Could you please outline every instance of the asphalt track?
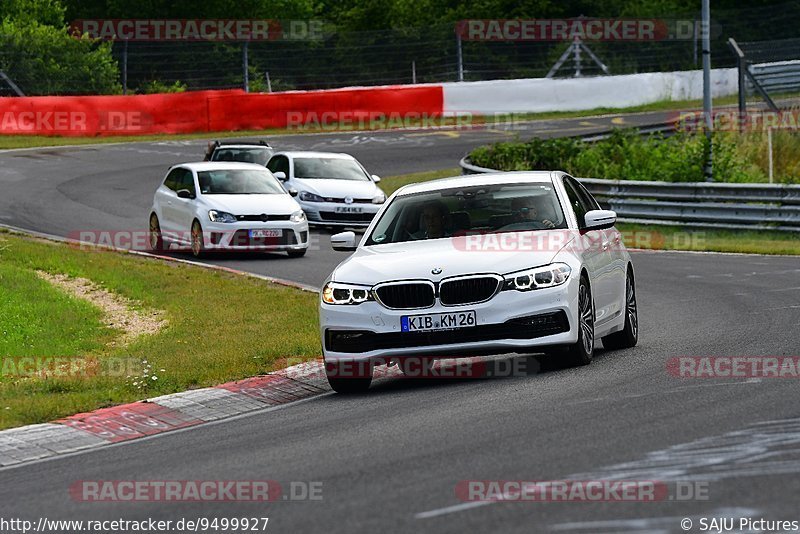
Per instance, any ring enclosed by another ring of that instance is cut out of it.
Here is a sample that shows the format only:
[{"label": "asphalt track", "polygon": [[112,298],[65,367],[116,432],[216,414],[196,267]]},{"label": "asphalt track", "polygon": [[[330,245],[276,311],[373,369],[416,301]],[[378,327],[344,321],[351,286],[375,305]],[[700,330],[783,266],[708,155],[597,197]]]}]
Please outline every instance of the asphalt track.
[{"label": "asphalt track", "polygon": [[[796,379],[678,379],[667,372],[667,360],[677,356],[734,356],[797,355],[800,320],[800,262],[797,258],[673,253],[635,252],[642,338],[635,350],[599,353],[590,367],[562,369],[552,361],[531,356],[507,356],[528,373],[476,380],[462,379],[380,380],[365,397],[328,395],[279,409],[67,457],[0,471],[0,516],[34,519],[119,519],[268,516],[270,532],[681,532],[680,519],[691,518],[697,533],[701,517],[753,518],[800,520],[796,497],[800,488],[800,399]],[[0,218],[7,224],[60,235],[87,229],[123,230],[143,227],[152,191],[168,165],[201,153],[202,142],[171,142],[0,153]],[[262,503],[81,503],[71,499],[67,488],[78,480],[212,480],[320,481],[323,485],[322,501]],[[360,158],[371,172],[384,175],[451,167],[472,146],[510,135],[503,131],[465,131],[314,135],[274,138],[276,146],[348,151]],[[467,480],[564,480],[618,479],[705,483],[709,498],[642,503],[465,503],[456,496],[457,483]],[[342,257],[329,251],[323,233],[318,248],[299,261],[269,257],[212,258],[213,262],[316,285]],[[531,124],[521,134],[561,134],[606,126],[609,118]],[[657,118],[638,116],[641,121],[658,122]]]},{"label": "asphalt track", "polygon": [[[206,141],[153,142],[83,147],[9,151],[0,151],[0,223],[51,234],[77,237],[79,232],[140,232],[146,229],[154,192],[170,165],[202,159]],[[596,118],[510,123],[505,128],[481,129],[397,131],[276,136],[268,138],[276,148],[287,150],[319,150],[348,152],[358,158],[371,173],[386,176],[457,167],[458,161],[475,146],[516,137],[578,135],[607,130],[615,126],[632,126],[660,123],[675,115],[673,111],[622,116],[612,115]],[[245,255],[230,254],[209,258],[210,262],[318,286],[344,256],[329,249],[329,232],[312,232],[309,253],[302,259],[289,261],[285,254]]]}]

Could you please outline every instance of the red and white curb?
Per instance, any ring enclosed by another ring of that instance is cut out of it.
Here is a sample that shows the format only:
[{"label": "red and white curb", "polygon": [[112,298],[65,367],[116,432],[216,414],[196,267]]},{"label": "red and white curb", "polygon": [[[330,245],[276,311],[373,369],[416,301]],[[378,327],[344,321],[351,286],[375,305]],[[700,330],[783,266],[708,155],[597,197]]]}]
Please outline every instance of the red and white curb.
[{"label": "red and white curb", "polygon": [[220,420],[321,395],[329,391],[322,361],[317,360],[290,367],[277,372],[211,387],[161,396],[142,401],[74,415],[57,421],[0,431],[0,467],[7,467],[145,437]]}]

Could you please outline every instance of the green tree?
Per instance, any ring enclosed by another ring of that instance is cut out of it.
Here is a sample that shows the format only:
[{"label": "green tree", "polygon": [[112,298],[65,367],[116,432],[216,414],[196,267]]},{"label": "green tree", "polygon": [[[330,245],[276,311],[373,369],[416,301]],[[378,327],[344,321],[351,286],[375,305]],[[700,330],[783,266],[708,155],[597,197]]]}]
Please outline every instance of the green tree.
[{"label": "green tree", "polygon": [[65,9],[58,0],[3,0],[0,11],[0,68],[28,95],[81,94],[119,93],[118,67],[111,54],[110,43],[98,43],[86,38],[75,38],[68,33],[64,20]]}]

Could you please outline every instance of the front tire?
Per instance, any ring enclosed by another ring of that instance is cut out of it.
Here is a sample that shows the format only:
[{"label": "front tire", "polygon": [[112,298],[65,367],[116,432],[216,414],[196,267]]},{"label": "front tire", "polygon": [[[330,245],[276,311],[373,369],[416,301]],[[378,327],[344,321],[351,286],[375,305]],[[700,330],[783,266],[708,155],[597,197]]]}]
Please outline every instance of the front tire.
[{"label": "front tire", "polygon": [[569,364],[573,366],[583,366],[592,362],[594,351],[594,327],[595,317],[593,300],[590,285],[586,276],[581,276],[578,297],[578,338],[577,342],[567,348],[566,355]]},{"label": "front tire", "polygon": [[163,235],[160,228],[160,224],[156,214],[152,213],[150,217],[149,226],[149,242],[148,242],[150,250],[156,252],[164,251],[164,246]]},{"label": "front tire", "polygon": [[343,394],[352,394],[365,392],[370,387],[372,379],[372,362],[364,361],[356,362],[325,362],[325,370],[327,379],[332,389],[338,393]]},{"label": "front tire", "polygon": [[630,348],[634,347],[638,342],[638,333],[639,329],[638,318],[638,308],[636,299],[635,284],[632,270],[629,269],[626,279],[626,289],[625,324],[623,330],[608,335],[602,338],[603,345],[607,349],[612,350]]},{"label": "front tire", "polygon": [[205,247],[202,228],[197,220],[195,220],[192,225],[191,232],[191,250],[194,257],[199,258],[203,256],[205,252]]},{"label": "front tire", "polygon": [[307,252],[307,248],[303,248],[305,249],[293,250],[288,250],[287,253],[290,259],[291,258],[299,258],[305,256],[306,252]]}]

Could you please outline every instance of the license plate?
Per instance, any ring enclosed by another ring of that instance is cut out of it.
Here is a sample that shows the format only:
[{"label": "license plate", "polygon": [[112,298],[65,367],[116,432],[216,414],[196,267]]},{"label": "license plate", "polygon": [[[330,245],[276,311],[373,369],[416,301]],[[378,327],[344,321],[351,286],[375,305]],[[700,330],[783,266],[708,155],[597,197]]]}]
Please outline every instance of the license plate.
[{"label": "license plate", "polygon": [[283,236],[283,229],[254,229],[250,231],[250,238],[278,238]]},{"label": "license plate", "polygon": [[335,208],[335,212],[338,213],[362,213],[364,208],[360,207],[340,206]]},{"label": "license plate", "polygon": [[409,316],[401,316],[401,331],[406,332],[447,330],[471,327],[477,324],[475,311],[462,311],[464,312],[443,313]]}]

